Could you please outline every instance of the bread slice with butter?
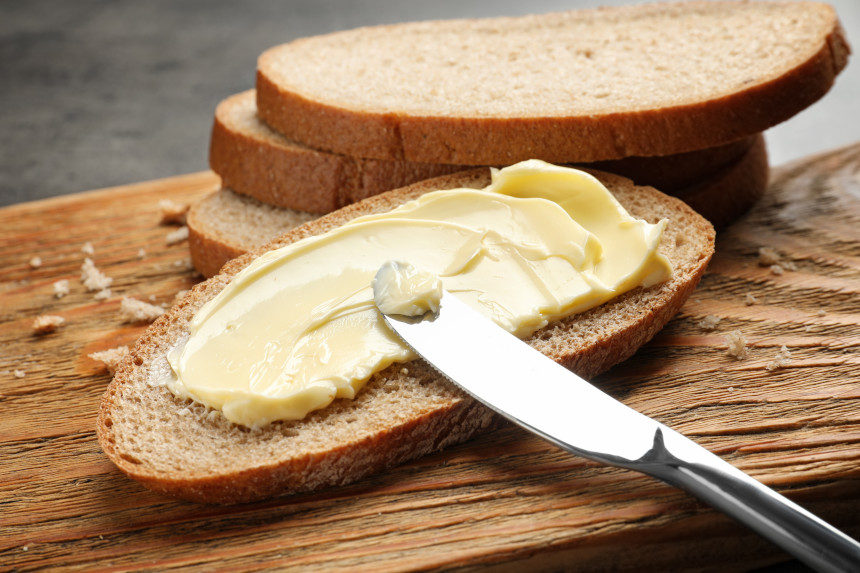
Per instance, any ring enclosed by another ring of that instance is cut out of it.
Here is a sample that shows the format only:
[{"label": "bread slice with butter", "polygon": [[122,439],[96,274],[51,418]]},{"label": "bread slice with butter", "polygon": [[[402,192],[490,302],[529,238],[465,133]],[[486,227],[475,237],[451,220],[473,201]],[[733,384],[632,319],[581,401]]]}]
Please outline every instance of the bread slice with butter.
[{"label": "bread slice with butter", "polygon": [[[275,207],[223,188],[192,205],[187,217],[191,258],[196,269],[206,277],[214,276],[226,262],[264,244],[295,227],[314,219],[316,215],[294,210]],[[721,167],[706,178],[670,193],[682,199],[718,228],[723,227],[741,215],[762,196],[767,186],[769,170],[764,138],[760,134],[754,138],[754,144],[737,160]],[[669,166],[677,164],[673,157],[660,158],[668,161],[666,170],[671,171]],[[649,164],[656,169],[656,157]]]},{"label": "bread slice with butter", "polygon": [[[418,163],[409,161],[364,159],[319,151],[290,140],[271,129],[258,117],[254,89],[226,98],[216,108],[209,153],[210,168],[221,177],[224,187],[271,205],[304,212],[323,214],[378,193],[411,184],[421,180],[466,169],[462,166],[446,164]],[[633,157],[601,163],[590,167],[629,177],[639,184],[650,185],[669,193],[700,182],[741,158],[759,140],[754,136],[717,147],[664,157]]]},{"label": "bread slice with butter", "polygon": [[[479,169],[441,177],[379,195],[299,226],[269,244],[227,264],[220,274],[198,285],[145,332],[122,362],[102,399],[97,428],[100,445],[119,469],[153,490],[193,501],[213,503],[240,503],[280,494],[348,483],[368,474],[462,441],[493,426],[494,415],[438,377],[429,366],[419,361],[394,365],[374,375],[353,400],[341,399],[301,420],[275,423],[253,430],[229,423],[220,412],[178,398],[164,387],[153,383],[169,369],[166,352],[188,334],[189,319],[260,253],[327,231],[361,215],[385,212],[428,191],[461,187],[481,188],[489,183],[489,169]],[[714,233],[712,226],[681,201],[614,175],[594,172],[632,215],[653,222],[666,218],[670,220],[659,249],[675,268],[672,279],[655,287],[631,291],[606,304],[544,327],[526,340],[536,348],[585,377],[592,377],[630,356],[675,314],[695,287],[713,253]]]},{"label": "bread slice with butter", "polygon": [[434,21],[361,28],[297,40],[265,51],[258,60],[257,103],[260,116],[268,125],[291,139],[315,148],[358,157],[472,165],[508,165],[531,157],[558,163],[588,162],[644,155],[667,155],[716,146],[760,132],[791,117],[823,96],[847,63],[850,50],[834,8],[824,3],[783,1],[761,2],[723,0],[645,4],[509,18]]}]

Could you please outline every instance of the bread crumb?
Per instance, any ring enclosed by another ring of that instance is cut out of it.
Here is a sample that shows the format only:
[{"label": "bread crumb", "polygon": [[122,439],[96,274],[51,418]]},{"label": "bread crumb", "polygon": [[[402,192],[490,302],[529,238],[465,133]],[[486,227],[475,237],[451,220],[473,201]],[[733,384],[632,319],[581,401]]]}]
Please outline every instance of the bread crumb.
[{"label": "bread crumb", "polygon": [[90,257],[94,255],[95,251],[93,246],[91,242],[86,242],[81,248],[81,252],[86,255]]},{"label": "bread crumb", "polygon": [[768,247],[761,247],[758,251],[758,264],[763,267],[774,265],[780,261],[781,257],[779,253],[775,249]]},{"label": "bread crumb", "polygon": [[120,311],[124,322],[134,323],[139,322],[152,322],[164,313],[163,308],[132,298],[124,297],[121,302]]},{"label": "bread crumb", "polygon": [[719,317],[712,315],[706,315],[699,323],[698,321],[698,325],[702,330],[709,331],[713,331],[722,319]]},{"label": "bread crumb", "polygon": [[88,291],[101,291],[106,289],[112,284],[113,279],[109,277],[100,271],[89,257],[86,257],[81,267],[81,281]]},{"label": "bread crumb", "polygon": [[36,334],[45,334],[53,332],[59,327],[63,325],[65,321],[63,317],[56,315],[39,315],[34,321],[32,327]]},{"label": "bread crumb", "polygon": [[798,269],[797,265],[792,261],[784,261],[780,263],[780,265],[784,270],[793,271],[797,271]]},{"label": "bread crumb", "polygon": [[156,298],[157,297],[153,294],[152,294],[148,296],[148,300],[151,302],[155,302]]},{"label": "bread crumb", "polygon": [[179,243],[184,241],[188,239],[189,234],[189,230],[187,226],[183,226],[167,234],[166,239],[166,244],[171,245]]},{"label": "bread crumb", "polygon": [[405,376],[409,374],[409,372],[408,368],[404,368],[406,367],[402,368],[401,367],[400,373]]},{"label": "bread crumb", "polygon": [[791,361],[791,354],[786,346],[787,345],[782,345],[773,360],[764,367],[769,371],[772,371],[789,365]]},{"label": "bread crumb", "polygon": [[813,325],[807,325],[804,329],[805,332],[812,332],[815,328],[815,326]]},{"label": "bread crumb", "polygon": [[25,546],[22,546],[22,550],[26,552],[27,550],[28,552],[29,547],[27,545],[23,545]]},{"label": "bread crumb", "polygon": [[110,288],[106,288],[99,291],[94,295],[94,299],[98,301],[102,301],[107,299],[112,296],[112,292]]},{"label": "bread crumb", "polygon": [[750,293],[746,293],[744,299],[745,305],[750,306],[758,303],[758,299],[752,294]]},{"label": "bread crumb", "polygon": [[141,248],[140,248],[137,253],[137,258],[142,260],[143,259],[146,257],[146,253],[145,249]]},{"label": "bread crumb", "polygon": [[785,272],[784,271],[783,267],[778,264],[774,264],[770,266],[770,271],[775,275],[781,275]]},{"label": "bread crumb", "polygon": [[185,225],[186,214],[190,206],[189,204],[181,204],[169,199],[161,199],[159,202],[159,208],[161,212],[161,219],[160,223],[163,225],[172,224]]},{"label": "bread crumb", "polygon": [[42,266],[42,261],[41,257],[37,256],[33,256],[29,261],[29,266],[34,269],[38,268]]},{"label": "bread crumb", "polygon": [[63,279],[57,281],[53,283],[53,288],[55,297],[59,299],[69,294],[70,290],[69,286],[69,282],[67,279]]},{"label": "bread crumb", "polygon": [[111,374],[115,373],[117,368],[121,362],[129,353],[129,347],[125,345],[101,351],[92,353],[88,355],[90,358],[99,362],[103,363]]},{"label": "bread crumb", "polygon": [[176,304],[182,300],[189,291],[184,289],[179,291],[174,295],[173,303]]},{"label": "bread crumb", "polygon": [[25,377],[26,376],[26,372],[24,370],[16,369],[12,372],[16,379],[17,378],[20,379]]},{"label": "bread crumb", "polygon": [[816,315],[821,317],[826,315],[828,313],[822,309],[821,309],[816,312]]},{"label": "bread crumb", "polygon": [[741,332],[737,330],[729,331],[725,336],[725,340],[727,345],[727,349],[726,354],[738,360],[744,360],[748,355],[748,351],[745,338]]}]

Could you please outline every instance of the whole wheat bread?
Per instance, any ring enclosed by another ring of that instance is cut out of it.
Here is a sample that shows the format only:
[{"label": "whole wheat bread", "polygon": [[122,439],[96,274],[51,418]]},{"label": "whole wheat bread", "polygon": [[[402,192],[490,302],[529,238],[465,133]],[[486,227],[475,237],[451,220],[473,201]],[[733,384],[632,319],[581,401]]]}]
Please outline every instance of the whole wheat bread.
[{"label": "whole wheat bread", "polygon": [[[228,263],[222,273],[198,285],[146,331],[120,365],[101,402],[96,433],[102,448],[119,469],[152,489],[189,500],[217,503],[234,503],[351,482],[367,474],[462,441],[493,425],[494,415],[438,377],[421,361],[397,364],[373,376],[354,401],[341,399],[299,421],[278,422],[254,431],[230,424],[220,413],[175,397],[163,386],[153,383],[169,369],[165,355],[188,331],[188,323],[196,311],[260,253],[334,228],[360,215],[387,211],[430,190],[459,187],[481,188],[490,182],[487,168],[442,177],[378,195],[298,227],[264,247]],[[660,248],[674,265],[674,277],[663,285],[631,291],[604,305],[546,327],[527,339],[536,349],[588,378],[629,357],[673,316],[693,290],[713,252],[714,232],[712,226],[682,202],[648,188],[636,188],[630,181],[615,175],[595,173],[614,193],[631,214],[655,222],[663,217],[671,219]]]},{"label": "whole wheat bread", "polygon": [[846,64],[850,50],[835,12],[828,4],[809,2],[698,1],[639,5],[510,18],[436,21],[363,28],[301,39],[267,50],[258,59],[257,104],[262,120],[287,137],[310,146],[352,156],[453,164],[505,165],[533,157],[557,163],[588,162],[633,156],[666,155],[717,146],[764,130],[788,118],[823,96]]},{"label": "whole wheat bread", "polygon": [[257,117],[254,91],[250,90],[227,98],[217,106],[211,139],[209,158],[210,167],[222,178],[223,186],[252,197],[268,204],[313,213],[327,213],[370,196],[436,176],[464,170],[461,166],[357,158],[318,151],[292,141],[273,131]]},{"label": "whole wheat bread", "polygon": [[[209,158],[210,166],[222,179],[223,187],[254,198],[266,204],[313,213],[327,213],[367,197],[425,179],[462,170],[463,166],[354,158],[315,150],[290,140],[269,128],[257,115],[254,89],[226,98],[217,106],[212,133]],[[633,157],[596,164],[591,167],[625,176],[640,184],[653,186],[665,192],[672,192],[699,182],[740,158],[754,144],[755,138],[751,137],[713,148],[664,157]]]},{"label": "whole wheat bread", "polygon": [[[192,205],[187,217],[191,258],[196,269],[206,277],[214,276],[226,262],[264,244],[295,227],[312,219],[315,215],[269,205],[227,189],[222,189],[209,195]],[[769,170],[764,138],[760,135],[754,137],[754,143],[742,156],[730,164],[721,166],[704,180],[669,194],[680,198],[711,222],[718,229],[730,223],[749,209],[763,194],[767,186]],[[678,162],[667,156],[667,177],[672,177],[670,166]],[[656,166],[657,162],[654,157],[649,163]],[[717,155],[723,157],[722,152],[718,150]]]}]

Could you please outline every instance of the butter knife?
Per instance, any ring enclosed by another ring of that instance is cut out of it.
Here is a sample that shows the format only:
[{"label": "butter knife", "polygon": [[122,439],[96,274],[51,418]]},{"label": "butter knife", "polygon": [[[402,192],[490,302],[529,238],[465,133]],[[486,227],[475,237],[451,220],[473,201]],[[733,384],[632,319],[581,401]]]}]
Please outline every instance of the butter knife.
[{"label": "butter knife", "polygon": [[622,404],[496,325],[445,290],[437,313],[415,318],[383,314],[388,325],[410,347],[450,381],[499,414],[568,452],[603,463],[644,473],[684,490],[749,527],[815,569],[830,572],[860,572],[860,545],[848,536],[672,429]]}]

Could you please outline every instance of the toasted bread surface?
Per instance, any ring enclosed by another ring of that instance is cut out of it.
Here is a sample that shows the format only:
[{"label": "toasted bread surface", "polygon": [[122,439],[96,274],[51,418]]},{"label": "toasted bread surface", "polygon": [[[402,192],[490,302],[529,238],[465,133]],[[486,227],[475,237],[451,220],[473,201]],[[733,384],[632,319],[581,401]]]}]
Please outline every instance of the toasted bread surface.
[{"label": "toasted bread surface", "polygon": [[721,145],[762,131],[794,115],[824,95],[847,62],[850,50],[833,7],[815,2],[753,2],[728,0],[647,4],[511,18],[437,21],[363,28],[297,40],[268,50],[258,59],[257,102],[260,116],[278,132],[312,147],[353,156],[452,164],[505,165],[533,157],[558,163],[589,162],[635,156],[674,154]]},{"label": "toasted bread surface", "polygon": [[[301,420],[277,422],[253,431],[230,423],[218,412],[176,397],[158,382],[169,370],[165,355],[188,335],[188,323],[198,309],[220,291],[236,273],[264,251],[330,230],[360,215],[383,212],[431,190],[460,187],[483,188],[489,181],[489,170],[481,169],[441,177],[370,198],[298,227],[270,243],[227,264],[218,275],[198,285],[146,331],[120,365],[103,398],[98,419],[98,438],[103,449],[120,470],[154,490],[189,500],[212,503],[240,503],[280,494],[348,483],[367,474],[462,441],[494,425],[494,415],[443,380],[421,361],[394,365],[374,375],[354,400],[341,399]],[[629,357],[674,315],[695,287],[713,252],[714,232],[711,225],[682,202],[649,188],[639,188],[620,176],[594,172],[633,215],[655,222],[667,217],[670,221],[660,248],[675,266],[672,280],[652,288],[633,290],[602,306],[555,323],[533,334],[527,342],[548,356],[588,378]]]}]

